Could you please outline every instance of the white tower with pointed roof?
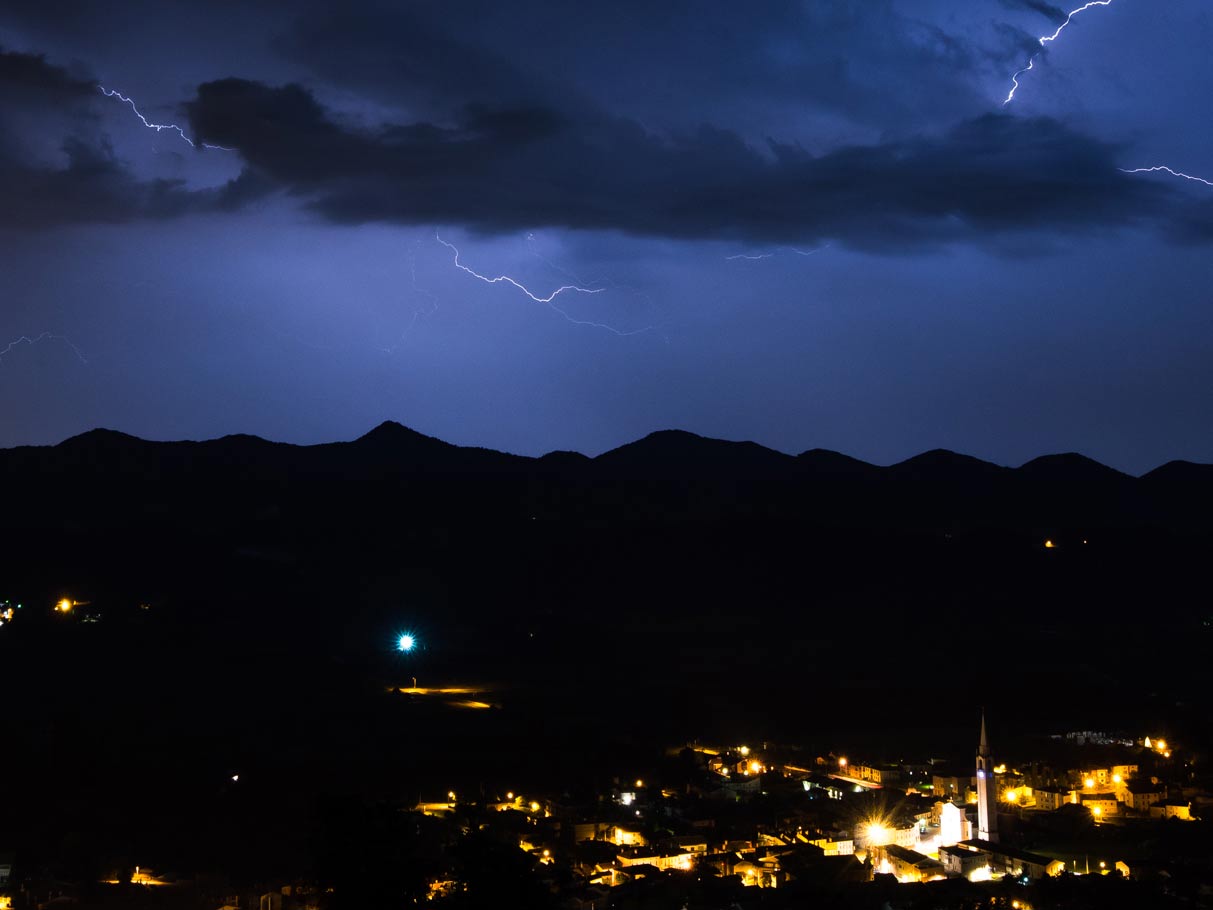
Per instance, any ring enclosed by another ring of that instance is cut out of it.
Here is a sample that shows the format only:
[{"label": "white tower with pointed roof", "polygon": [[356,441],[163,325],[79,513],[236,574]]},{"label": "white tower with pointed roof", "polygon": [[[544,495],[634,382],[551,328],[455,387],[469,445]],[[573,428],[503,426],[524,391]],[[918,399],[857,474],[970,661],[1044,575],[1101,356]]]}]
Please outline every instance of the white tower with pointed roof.
[{"label": "white tower with pointed roof", "polygon": [[978,807],[978,839],[994,842],[998,841],[996,806],[996,788],[993,771],[993,764],[987,738],[984,709],[982,713],[980,739],[976,759],[977,797]]}]

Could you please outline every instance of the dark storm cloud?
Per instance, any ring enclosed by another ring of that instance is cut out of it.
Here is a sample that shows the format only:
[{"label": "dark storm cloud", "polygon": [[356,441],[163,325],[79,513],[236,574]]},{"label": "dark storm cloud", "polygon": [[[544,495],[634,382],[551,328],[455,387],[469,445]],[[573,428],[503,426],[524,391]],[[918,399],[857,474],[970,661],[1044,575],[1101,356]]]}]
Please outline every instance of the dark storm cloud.
[{"label": "dark storm cloud", "polygon": [[490,232],[544,226],[601,229],[684,238],[731,238],[760,241],[831,237],[861,248],[908,248],[948,240],[978,239],[1020,230],[1078,230],[1165,220],[1175,197],[1168,187],[1127,177],[1115,170],[1120,147],[1081,135],[1052,119],[989,115],[970,120],[943,134],[843,148],[816,157],[795,146],[776,143],[757,151],[730,131],[708,128],[677,137],[659,137],[626,120],[599,116],[577,119],[541,109],[465,110],[456,123],[392,125],[365,132],[343,127],[305,90],[230,79],[203,85],[187,107],[194,132],[204,140],[237,148],[253,168],[336,222],[459,223]]},{"label": "dark storm cloud", "polygon": [[740,12],[734,5],[678,1],[656,4],[643,0],[619,0],[613,3],[554,4],[535,0],[504,4],[481,0],[455,0],[387,9],[375,4],[306,12],[275,42],[278,50],[328,84],[347,87],[390,104],[403,104],[430,117],[469,101],[497,106],[539,105],[564,111],[607,110],[659,127],[672,122],[776,122],[811,111],[882,129],[930,122],[941,114],[940,98],[951,111],[983,105],[977,86],[980,68],[994,59],[1001,65],[1020,56],[1023,43],[991,51],[922,19],[907,17],[889,0],[844,5],[833,0],[771,0]]},{"label": "dark storm cloud", "polygon": [[0,226],[33,229],[78,223],[114,223],[173,217],[195,212],[232,211],[265,194],[266,188],[261,180],[248,172],[215,189],[187,190],[179,180],[138,180],[116,159],[108,145],[98,145],[68,137],[61,147],[67,166],[43,166],[7,159],[0,150],[0,198],[5,199],[0,211]]},{"label": "dark storm cloud", "polygon": [[0,50],[0,86],[5,100],[9,101],[19,96],[40,96],[44,99],[61,100],[82,98],[96,92],[95,83],[86,77],[70,74],[67,69],[48,63],[44,56]]},{"label": "dark storm cloud", "polygon": [[[0,199],[0,226],[34,228],[82,222],[111,223],[178,216],[189,212],[237,209],[266,191],[264,181],[249,172],[216,189],[188,191],[179,180],[140,180],[117,158],[105,136],[97,134],[92,107],[100,95],[96,83],[85,74],[77,74],[47,61],[44,56],[0,51]],[[59,120],[58,126],[66,131],[57,144],[55,161],[40,160],[23,140],[31,112]]]},{"label": "dark storm cloud", "polygon": [[1057,24],[1064,22],[1067,17],[1067,12],[1058,7],[1040,0],[1000,0],[1003,6],[1010,9],[1024,9],[1036,12]]}]

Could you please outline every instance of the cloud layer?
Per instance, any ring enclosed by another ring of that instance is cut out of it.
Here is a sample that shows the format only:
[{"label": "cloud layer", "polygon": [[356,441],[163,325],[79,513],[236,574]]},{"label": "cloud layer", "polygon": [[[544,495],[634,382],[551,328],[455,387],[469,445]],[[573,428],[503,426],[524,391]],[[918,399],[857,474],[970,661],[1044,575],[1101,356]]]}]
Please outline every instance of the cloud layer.
[{"label": "cloud layer", "polygon": [[251,172],[214,189],[188,190],[180,180],[142,179],[117,157],[105,134],[98,129],[95,107],[103,99],[95,80],[51,63],[39,55],[0,51],[0,190],[0,226],[35,229],[75,223],[114,223],[174,217],[193,212],[236,210],[268,188]]},{"label": "cloud layer", "polygon": [[658,136],[631,121],[592,114],[577,118],[546,108],[466,109],[451,123],[414,122],[361,130],[344,126],[301,86],[272,87],[245,80],[230,79],[204,84],[187,108],[192,129],[202,140],[236,148],[258,174],[305,200],[313,210],[336,222],[458,223],[486,231],[508,231],[540,226],[616,230],[640,235],[768,241],[832,239],[861,248],[897,249],[1039,229],[1069,231],[1139,224],[1170,224],[1180,216],[1181,198],[1165,185],[1133,179],[1117,171],[1120,147],[1085,136],[1052,119],[989,114],[963,122],[943,133],[841,148],[816,157],[799,147],[771,141],[765,149],[754,149],[733,132],[705,127],[691,134]]},{"label": "cloud layer", "polygon": [[[92,78],[28,54],[0,54],[1,188],[13,202],[0,221],[29,228],[77,221],[110,222],[239,209],[274,192],[284,194],[331,223],[443,224],[492,233],[552,227],[685,239],[723,239],[746,243],[833,242],[863,250],[900,251],[951,243],[1003,245],[1022,236],[1149,227],[1186,242],[1213,235],[1213,204],[1166,183],[1120,173],[1129,148],[1054,118],[988,111],[971,87],[987,64],[1016,60],[1037,43],[1028,32],[997,23],[987,44],[908,14],[892,0],[842,7],[822,2],[778,2],[737,21],[726,7],[652,12],[647,4],[625,0],[611,16],[593,6],[574,16],[539,8],[505,15],[497,5],[465,0],[444,7],[401,10],[363,4],[341,13],[303,5],[273,40],[276,54],[310,68],[316,83],[225,77],[203,83],[181,108],[195,139],[234,149],[247,166],[241,177],[211,189],[189,189],[181,180],[148,177],[117,157],[97,123],[98,94]],[[766,121],[737,115],[751,100],[845,124],[832,141],[801,142],[796,131],[755,133]],[[14,139],[40,111],[56,121],[54,155],[35,154]],[[999,0],[1002,8],[1055,22],[1063,11],[1041,0]],[[657,106],[682,116],[654,117],[636,84],[650,84]],[[680,72],[693,73],[694,84],[670,88]],[[761,52],[733,53],[743,44]]]}]

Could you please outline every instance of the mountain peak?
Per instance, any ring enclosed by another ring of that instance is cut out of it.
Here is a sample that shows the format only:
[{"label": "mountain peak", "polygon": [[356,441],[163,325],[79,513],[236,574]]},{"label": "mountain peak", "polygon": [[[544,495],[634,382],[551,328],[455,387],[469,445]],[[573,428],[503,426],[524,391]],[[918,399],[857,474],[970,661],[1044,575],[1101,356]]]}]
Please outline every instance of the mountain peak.
[{"label": "mountain peak", "polygon": [[129,434],[105,428],[95,428],[68,438],[59,443],[55,448],[71,449],[84,448],[99,448],[130,447],[136,445],[145,445],[146,441]]},{"label": "mountain peak", "polygon": [[362,445],[383,445],[420,444],[445,448],[456,448],[456,446],[439,439],[425,435],[395,421],[386,420],[355,440],[353,444]]},{"label": "mountain peak", "polygon": [[1029,461],[1019,467],[1016,472],[1038,480],[1062,482],[1124,480],[1130,476],[1079,453],[1071,452],[1040,456]]},{"label": "mountain peak", "polygon": [[821,448],[814,448],[800,453],[796,457],[801,466],[812,471],[837,475],[857,475],[874,473],[880,470],[877,466],[835,451]]},{"label": "mountain peak", "polygon": [[638,466],[693,467],[771,467],[791,462],[791,457],[750,441],[730,441],[701,436],[684,430],[659,430],[651,433],[641,439],[604,453],[595,459],[598,463]]},{"label": "mountain peak", "polygon": [[972,456],[961,454],[947,449],[937,448],[922,453],[890,466],[888,470],[896,474],[919,477],[925,479],[943,478],[958,479],[962,476],[970,476],[977,475],[992,476],[1005,473],[1008,469]]}]

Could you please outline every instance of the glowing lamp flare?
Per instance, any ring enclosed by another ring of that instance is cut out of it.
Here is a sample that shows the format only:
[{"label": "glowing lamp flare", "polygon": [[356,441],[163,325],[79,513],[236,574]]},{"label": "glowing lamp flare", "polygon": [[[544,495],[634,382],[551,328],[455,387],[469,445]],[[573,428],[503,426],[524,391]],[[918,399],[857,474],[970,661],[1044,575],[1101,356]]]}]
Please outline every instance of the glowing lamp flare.
[{"label": "glowing lamp flare", "polygon": [[397,650],[404,653],[410,652],[414,650],[416,646],[416,638],[411,634],[405,633],[400,635],[397,641]]}]

